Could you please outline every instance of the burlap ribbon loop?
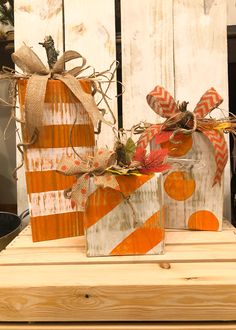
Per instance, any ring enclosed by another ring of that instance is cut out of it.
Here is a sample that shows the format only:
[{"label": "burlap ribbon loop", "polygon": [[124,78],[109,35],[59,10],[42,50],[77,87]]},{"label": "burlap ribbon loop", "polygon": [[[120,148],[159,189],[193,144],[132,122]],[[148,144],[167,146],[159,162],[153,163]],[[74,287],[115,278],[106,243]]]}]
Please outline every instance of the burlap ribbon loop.
[{"label": "burlap ribbon loop", "polygon": [[[105,120],[97,106],[92,95],[84,92],[77,79],[75,78],[86,64],[86,60],[82,55],[75,51],[66,51],[58,60],[51,71],[46,68],[38,56],[34,53],[32,49],[25,45],[22,45],[16,52],[11,55],[14,62],[25,74],[30,76],[27,86],[25,106],[26,120],[26,126],[28,129],[31,140],[34,133],[39,131],[42,124],[44,104],[47,82],[49,78],[61,80],[71,91],[84,107],[88,113],[92,121],[94,126],[96,126],[98,121],[101,121],[109,125],[114,125],[110,122]],[[71,60],[81,58],[83,63],[79,66],[66,72],[64,67],[65,63]]]},{"label": "burlap ribbon loop", "polygon": [[87,160],[77,159],[70,157],[63,157],[59,164],[56,171],[64,175],[70,176],[72,175],[77,177],[77,181],[75,183],[72,187],[65,191],[66,195],[65,197],[70,198],[72,207],[78,209],[76,210],[84,212],[86,207],[86,202],[88,198],[89,194],[89,178],[93,176],[95,185],[103,187],[109,187],[113,189],[120,190],[119,185],[114,175],[108,173],[104,171],[116,162],[116,156],[115,152],[104,149],[100,149],[96,151],[94,156]]},{"label": "burlap ribbon loop", "polygon": [[[158,124],[152,125],[144,131],[138,142],[138,147],[146,148],[149,142],[156,136],[156,142],[161,143],[169,140],[174,143],[176,143],[174,139],[178,133],[191,134],[197,130],[203,133],[210,141],[214,149],[215,154],[216,170],[213,185],[220,182],[222,174],[228,158],[228,149],[222,132],[217,129],[214,129],[214,125],[207,125],[211,128],[206,129],[204,125],[204,117],[223,102],[223,100],[213,87],[205,92],[192,113],[183,109],[174,99],[169,92],[160,86],[156,86],[147,96],[147,101],[152,110],[162,117],[166,118],[166,121],[162,124]],[[210,122],[214,122],[214,120],[209,119]]]}]

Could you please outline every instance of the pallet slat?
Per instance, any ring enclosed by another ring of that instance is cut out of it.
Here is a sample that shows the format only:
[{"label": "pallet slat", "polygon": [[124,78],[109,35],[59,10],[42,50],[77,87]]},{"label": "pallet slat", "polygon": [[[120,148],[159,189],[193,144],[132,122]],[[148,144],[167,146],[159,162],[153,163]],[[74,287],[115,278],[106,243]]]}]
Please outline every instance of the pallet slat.
[{"label": "pallet slat", "polygon": [[211,323],[199,322],[195,323],[191,322],[181,322],[175,323],[168,322],[164,323],[160,322],[156,323],[150,322],[147,324],[141,324],[129,322],[129,323],[122,322],[117,324],[113,323],[85,323],[82,322],[78,323],[72,323],[74,324],[66,323],[59,324],[57,323],[46,324],[38,323],[33,324],[25,323],[21,324],[21,323],[16,324],[6,323],[0,323],[0,330],[64,330],[217,330],[221,329],[228,330],[236,330],[236,326],[235,323],[227,322],[209,322]]},{"label": "pallet slat", "polygon": [[[116,60],[115,21],[115,7],[114,0],[101,0],[97,1],[91,0],[65,0],[64,3],[65,25],[65,44],[66,50],[76,50],[87,59],[87,64],[95,68],[96,72],[102,72],[105,70],[109,69],[110,65]],[[97,136],[98,144],[104,147],[106,145],[113,147],[114,142],[112,128],[105,124],[102,124],[102,132]],[[110,87],[108,94],[111,99],[108,101],[116,119],[117,119],[117,98],[116,100],[117,90],[116,83],[113,82]],[[98,107],[108,109],[103,101]],[[107,89],[107,82],[101,85],[104,91]],[[70,69],[75,63],[69,63],[66,68]],[[112,119],[109,113],[107,113],[106,118],[108,121]],[[92,74],[92,70],[88,70],[88,74]],[[82,75],[82,76],[86,75],[86,70]],[[99,97],[95,99],[100,100],[100,94]]]}]

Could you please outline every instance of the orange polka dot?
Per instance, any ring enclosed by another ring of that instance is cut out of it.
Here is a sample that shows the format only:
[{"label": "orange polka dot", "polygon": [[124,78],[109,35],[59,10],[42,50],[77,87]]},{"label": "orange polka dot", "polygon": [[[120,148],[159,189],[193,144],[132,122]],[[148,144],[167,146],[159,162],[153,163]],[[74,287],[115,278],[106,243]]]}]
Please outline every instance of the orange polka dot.
[{"label": "orange polka dot", "polygon": [[99,167],[100,164],[97,162],[96,162],[92,165],[96,168]]},{"label": "orange polka dot", "polygon": [[218,231],[219,229],[219,222],[217,218],[212,212],[204,210],[199,210],[191,215],[189,218],[188,223],[188,228],[191,230],[197,230],[214,231]]},{"label": "orange polka dot", "polygon": [[168,155],[173,157],[177,157],[185,155],[187,152],[191,150],[193,141],[192,140],[192,136],[190,135],[184,135],[183,133],[179,133],[178,135],[177,133],[174,139],[174,140],[182,143],[176,143],[176,144],[169,141],[161,143],[161,147],[164,148],[168,149]]},{"label": "orange polka dot", "polygon": [[69,168],[65,165],[62,165],[61,168],[62,171],[65,171]]},{"label": "orange polka dot", "polygon": [[183,201],[191,197],[195,190],[195,185],[196,187],[195,181],[187,172],[181,171],[174,171],[167,176],[164,183],[164,188],[169,197],[170,197],[175,200],[179,201]]},{"label": "orange polka dot", "polygon": [[79,166],[81,163],[81,161],[77,160],[74,161],[75,165]]},{"label": "orange polka dot", "polygon": [[86,188],[82,188],[81,191],[82,194],[86,194],[87,193],[87,189]]}]

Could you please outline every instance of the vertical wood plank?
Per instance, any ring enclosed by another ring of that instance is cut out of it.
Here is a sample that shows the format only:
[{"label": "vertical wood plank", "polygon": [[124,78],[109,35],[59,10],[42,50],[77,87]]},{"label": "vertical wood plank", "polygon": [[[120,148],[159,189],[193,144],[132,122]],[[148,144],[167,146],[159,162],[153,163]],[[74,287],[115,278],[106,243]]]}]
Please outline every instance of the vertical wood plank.
[{"label": "vertical wood plank", "polygon": [[173,48],[173,33],[172,10],[172,0],[128,0],[121,0],[121,16],[122,58],[122,76],[126,91],[123,96],[123,119],[124,127],[128,128],[142,120],[153,123],[160,119],[148,106],[146,100],[146,96],[157,84],[162,85],[172,93],[174,92]]},{"label": "vertical wood plank", "polygon": [[[30,0],[15,0],[14,4],[15,8],[15,49],[19,48],[22,44],[24,42],[34,50],[45,64],[47,64],[46,53],[44,48],[37,43],[44,41],[43,40],[46,35],[52,35],[54,40],[56,49],[62,54],[63,48],[62,10],[62,0],[34,0],[33,2]],[[28,208],[25,179],[25,170],[23,166],[18,172],[17,193],[18,212],[20,213]],[[17,163],[21,163],[21,155],[17,152]],[[19,125],[18,128],[20,130]]]},{"label": "vertical wood plank", "polygon": [[227,0],[227,25],[236,25],[236,4],[235,0]]},{"label": "vertical wood plank", "polygon": [[[87,64],[93,66],[97,71],[101,72],[109,68],[112,63],[116,58],[115,22],[115,5],[113,0],[101,0],[97,1],[91,0],[64,0],[65,18],[65,50],[76,50],[87,59]],[[102,124],[102,131],[97,138],[98,145],[105,146],[103,145],[113,146],[114,138],[111,128],[105,124]],[[114,114],[117,120],[117,100],[115,96],[117,95],[116,83],[113,83],[110,88],[108,94],[111,99],[109,103]],[[103,101],[99,106],[99,108],[106,108],[106,107]],[[111,117],[108,113],[105,115],[107,120],[111,120]],[[68,66],[70,69],[73,64],[69,63]],[[100,100],[99,96],[96,100]],[[104,84],[103,90],[106,85]]]},{"label": "vertical wood plank", "polygon": [[[215,88],[223,98],[224,102],[221,106],[224,110],[226,116],[228,112],[227,57],[226,12],[226,2],[223,0],[206,1],[198,0],[193,1],[189,0],[174,0],[174,60],[175,82],[175,89],[176,99],[182,101],[184,100],[189,101],[188,109],[193,110],[196,104],[204,92],[211,87]],[[229,164],[225,171],[225,216],[230,217],[230,175]],[[221,111],[215,110],[212,115],[219,118],[223,116]]]}]

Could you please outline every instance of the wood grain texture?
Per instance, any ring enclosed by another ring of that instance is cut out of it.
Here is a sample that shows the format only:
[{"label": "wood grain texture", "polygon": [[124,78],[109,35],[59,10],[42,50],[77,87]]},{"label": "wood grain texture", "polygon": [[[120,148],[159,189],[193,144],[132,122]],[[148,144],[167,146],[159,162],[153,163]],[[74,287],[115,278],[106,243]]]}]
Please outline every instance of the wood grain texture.
[{"label": "wood grain texture", "polygon": [[[115,5],[113,0],[101,0],[97,1],[91,0],[64,0],[65,16],[65,46],[66,50],[75,50],[82,54],[87,59],[87,64],[95,68],[96,72],[102,72],[105,70],[109,69],[110,65],[116,60],[115,22]],[[107,145],[113,148],[114,140],[113,132],[110,127],[105,124],[102,124],[102,132],[97,136],[97,140],[98,145],[103,146]],[[111,99],[108,101],[117,120],[117,100],[115,96],[117,95],[116,83],[115,82],[110,85],[108,94]],[[108,109],[103,101],[98,107]],[[111,116],[107,112],[106,117],[107,120],[111,120]],[[106,89],[108,83],[105,83],[101,86]],[[100,100],[100,96],[97,96],[96,101]],[[69,69],[71,64],[68,64]]]},{"label": "wood grain texture", "polygon": [[146,1],[138,0],[121,0],[121,24],[122,46],[122,77],[126,90],[123,96],[123,119],[124,127],[128,128],[142,120],[154,123],[158,120],[157,116],[149,107],[146,101],[146,96],[157,84],[165,86],[174,96],[173,36],[172,4],[172,0],[150,0]]},{"label": "wood grain texture", "polygon": [[[173,9],[174,21],[174,49],[175,95],[177,100],[189,102],[188,110],[192,110],[204,92],[211,87],[214,87],[223,98],[224,101],[220,108],[224,109],[223,113],[219,110],[212,111],[212,116],[218,118],[228,114],[228,105],[227,50],[226,19],[226,0],[207,1],[175,0]],[[230,219],[230,173],[229,162],[225,169],[225,216]]]},{"label": "wood grain texture", "polygon": [[191,238],[191,231],[167,231],[167,247],[165,256],[152,256],[138,257],[107,257],[85,258],[85,238],[70,238],[48,242],[32,243],[28,227],[0,254],[1,271],[0,276],[0,317],[2,321],[88,321],[133,321],[168,321],[212,320],[210,321],[234,320],[236,303],[236,261],[235,252],[236,242],[235,229],[231,228],[220,233],[214,232],[199,233],[198,240]]},{"label": "wood grain texture", "polygon": [[[164,251],[164,223],[163,200],[163,182],[161,173],[157,173],[153,176],[143,175],[139,177],[135,177],[119,176],[117,177],[123,197],[120,192],[109,189],[98,189],[88,198],[88,207],[85,213],[85,221],[87,248],[87,255],[92,256],[154,254],[162,254]],[[128,195],[128,201],[124,198]],[[92,181],[90,185],[94,185]]]},{"label": "wood grain texture", "polygon": [[[24,42],[35,51],[44,63],[46,66],[47,62],[45,49],[37,43],[43,42],[45,35],[52,35],[55,42],[55,46],[60,52],[62,55],[63,47],[62,15],[62,0],[34,0],[33,5],[31,0],[14,0],[15,20],[15,24],[14,28],[15,32],[15,49],[18,49],[22,44]],[[24,167],[19,170],[18,169],[17,194],[18,213],[20,214],[24,210],[28,208],[28,203],[27,199],[25,175],[25,170]],[[21,155],[17,152],[17,164],[21,164]],[[18,128],[20,132],[20,127],[18,124]],[[17,138],[17,143],[20,141]]]},{"label": "wood grain texture", "polygon": [[[216,169],[214,151],[212,145],[202,133],[196,132],[192,134],[192,143],[190,149],[186,150],[182,156],[178,157],[172,157],[172,170],[164,176],[164,199],[167,206],[166,228],[174,228],[206,230],[221,230],[222,226],[223,212],[223,180],[212,187]],[[207,212],[207,217],[203,217],[202,221],[197,220],[197,214],[202,211]],[[177,146],[172,144],[171,148],[176,148],[175,154],[182,145]],[[214,216],[215,219],[209,219],[209,214]],[[153,143],[151,143],[154,148],[160,148]],[[193,219],[193,226],[191,229],[191,216]],[[185,142],[182,143],[184,149]],[[213,220],[216,222],[213,224]]]},{"label": "wood grain texture", "polygon": [[[32,266],[8,266],[2,267],[0,277],[2,282],[0,294],[0,313],[2,321],[54,321],[121,320],[151,321],[178,320],[233,320],[235,316],[236,298],[235,294],[236,286],[235,272],[236,268],[235,262],[220,263],[211,262],[210,264],[205,264],[203,268],[201,263],[190,263],[188,268],[185,263],[171,264],[169,270],[156,264],[146,264],[144,268],[141,264],[115,265],[59,265],[46,266],[42,265]],[[30,272],[30,279],[24,275],[26,271]],[[39,278],[42,273],[43,277]]]},{"label": "wood grain texture", "polygon": [[227,25],[236,25],[236,5],[234,0],[227,0]]},{"label": "wood grain texture", "polygon": [[0,330],[65,330],[236,330],[236,322],[147,322],[149,323],[125,322],[118,323],[110,322],[87,322],[59,323],[26,323],[0,323]]}]

